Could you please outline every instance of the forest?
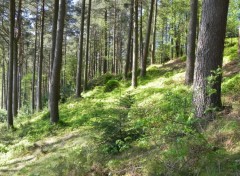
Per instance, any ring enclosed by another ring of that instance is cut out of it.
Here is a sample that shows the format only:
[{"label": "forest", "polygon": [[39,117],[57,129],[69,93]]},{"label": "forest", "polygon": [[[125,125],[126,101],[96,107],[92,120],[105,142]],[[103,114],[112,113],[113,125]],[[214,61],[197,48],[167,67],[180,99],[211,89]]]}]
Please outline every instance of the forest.
[{"label": "forest", "polygon": [[202,176],[240,176],[240,4],[240,0],[8,0],[0,0],[0,175],[5,176]]}]

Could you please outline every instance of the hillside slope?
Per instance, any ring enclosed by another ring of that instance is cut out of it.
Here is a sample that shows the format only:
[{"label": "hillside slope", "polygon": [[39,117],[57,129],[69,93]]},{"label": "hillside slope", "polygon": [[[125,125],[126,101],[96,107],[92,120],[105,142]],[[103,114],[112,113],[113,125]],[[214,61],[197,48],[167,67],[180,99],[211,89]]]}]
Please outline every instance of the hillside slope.
[{"label": "hillside slope", "polygon": [[0,125],[0,175],[44,175],[48,176],[63,175],[141,175],[145,176],[170,175],[235,175],[240,172],[240,110],[239,106],[240,100],[239,94],[240,88],[240,68],[237,61],[226,61],[224,68],[223,95],[224,110],[217,112],[216,120],[212,121],[202,132],[195,129],[196,120],[193,115],[191,104],[191,87],[184,86],[184,71],[185,63],[179,59],[168,62],[164,65],[154,65],[149,67],[146,78],[139,80],[140,86],[136,89],[129,88],[129,81],[113,81],[103,86],[97,86],[92,90],[85,93],[83,99],[70,99],[60,106],[60,123],[56,125],[49,125],[49,113],[45,110],[32,116],[20,115],[16,120],[16,130],[11,132],[7,131],[5,123]]}]

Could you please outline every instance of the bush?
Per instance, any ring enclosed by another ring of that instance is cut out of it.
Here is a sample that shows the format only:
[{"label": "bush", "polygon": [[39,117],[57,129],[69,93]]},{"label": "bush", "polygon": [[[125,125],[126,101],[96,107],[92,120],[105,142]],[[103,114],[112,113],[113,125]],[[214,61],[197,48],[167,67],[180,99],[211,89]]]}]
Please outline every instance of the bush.
[{"label": "bush", "polygon": [[0,122],[2,122],[6,121],[7,118],[7,114],[6,110],[0,109]]},{"label": "bush", "polygon": [[122,75],[113,75],[109,73],[107,73],[105,74],[100,76],[89,81],[87,86],[87,90],[90,90],[96,87],[97,86],[103,86],[110,80],[114,79],[120,81],[122,79]]},{"label": "bush", "polygon": [[120,86],[119,81],[115,80],[109,80],[105,86],[104,88],[104,92],[110,92],[114,90],[114,89],[119,87]]}]

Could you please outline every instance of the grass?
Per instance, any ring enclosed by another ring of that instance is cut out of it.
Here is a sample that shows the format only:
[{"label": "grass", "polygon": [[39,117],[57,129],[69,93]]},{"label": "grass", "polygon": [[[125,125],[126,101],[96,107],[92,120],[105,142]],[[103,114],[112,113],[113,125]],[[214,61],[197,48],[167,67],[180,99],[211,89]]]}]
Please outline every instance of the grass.
[{"label": "grass", "polygon": [[[217,118],[208,125],[204,131],[200,132],[195,128],[196,120],[193,115],[192,106],[192,88],[184,85],[184,62],[178,59],[163,65],[156,65],[149,67],[145,78],[139,78],[139,86],[135,90],[129,87],[131,81],[121,81],[116,77],[108,75],[92,82],[91,90],[84,93],[82,99],[71,99],[60,105],[60,123],[56,125],[49,124],[49,113],[46,109],[31,116],[22,115],[15,119],[16,131],[7,131],[5,122],[0,124],[0,175],[84,175],[145,175],[151,176],[164,175],[237,175],[240,171],[240,141],[239,100],[240,82],[238,71],[239,67],[233,59],[226,59],[224,70],[225,77],[222,84],[223,98],[225,109],[218,113]],[[114,88],[105,93],[105,85],[110,79],[119,80]],[[227,48],[236,46],[227,42]]]}]

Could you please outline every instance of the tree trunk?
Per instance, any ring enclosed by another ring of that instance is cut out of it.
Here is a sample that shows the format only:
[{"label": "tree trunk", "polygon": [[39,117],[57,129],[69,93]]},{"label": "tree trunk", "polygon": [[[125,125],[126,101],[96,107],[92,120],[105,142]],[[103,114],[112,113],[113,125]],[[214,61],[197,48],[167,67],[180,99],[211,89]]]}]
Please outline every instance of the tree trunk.
[{"label": "tree trunk", "polygon": [[83,44],[84,28],[84,24],[85,8],[85,0],[82,0],[82,4],[81,19],[81,23],[79,40],[78,59],[77,72],[76,89],[76,97],[81,97],[81,88],[82,82],[81,84],[82,80],[82,71],[83,65],[82,67],[83,57]]},{"label": "tree trunk", "polygon": [[[207,120],[214,118],[214,108],[221,107],[221,89],[222,73],[217,72],[218,68],[222,68],[224,41],[226,29],[226,25],[227,17],[228,10],[229,0],[204,0],[202,8],[202,20],[200,28],[198,44],[196,57],[194,77],[193,90],[193,103],[195,107],[195,113],[196,117],[203,118]],[[209,81],[210,75],[211,77],[211,81]]]},{"label": "tree trunk", "polygon": [[141,77],[145,77],[146,75],[147,60],[149,51],[149,45],[151,32],[152,20],[154,8],[154,0],[152,0],[151,3],[150,11],[149,16],[147,30],[146,37],[145,41],[144,50],[141,69]]},{"label": "tree trunk", "polygon": [[32,84],[32,113],[34,113],[35,107],[35,82],[36,68],[37,52],[37,45],[38,39],[37,41],[38,37],[37,38],[38,34],[38,8],[39,0],[37,0],[36,3],[36,12],[35,27],[35,44],[34,48],[35,52],[34,50],[33,66]]},{"label": "tree trunk", "polygon": [[3,46],[2,50],[3,54],[2,63],[2,91],[1,104],[1,108],[4,109],[5,107],[5,99],[6,95],[5,97],[6,92],[5,89],[6,91],[5,86],[6,88],[6,84],[5,81],[6,83],[5,78],[5,60],[4,62],[5,58],[5,49]]},{"label": "tree trunk", "polygon": [[53,25],[52,28],[52,45],[50,59],[50,76],[51,74],[53,65],[55,50],[56,43],[57,27],[58,14],[59,10],[59,0],[54,0],[54,12],[52,24]]},{"label": "tree trunk", "polygon": [[137,86],[137,76],[138,60],[138,1],[136,0],[134,2],[134,15],[135,13],[134,18],[134,38],[133,53],[132,70],[132,87],[136,88]]},{"label": "tree trunk", "polygon": [[157,0],[153,0],[156,2],[154,2],[155,4],[154,17],[154,21],[153,25],[154,23],[153,32],[153,38],[151,50],[152,51],[151,56],[151,64],[155,64],[155,56],[156,42],[156,33],[157,19],[157,13],[158,7]]},{"label": "tree trunk", "polygon": [[44,40],[43,42],[44,32],[44,23],[45,9],[44,11],[45,5],[45,0],[42,0],[42,7],[41,24],[41,30],[40,47],[40,54],[39,61],[38,65],[39,63],[38,72],[38,82],[37,89],[38,87],[37,96],[37,111],[43,110],[42,109],[42,74],[43,66],[42,68],[43,60],[43,56],[44,58],[43,51],[43,44]]},{"label": "tree trunk", "polygon": [[16,117],[17,116],[18,104],[18,43],[16,37],[14,40],[14,52],[13,69],[13,105],[12,103],[13,109],[13,117]]},{"label": "tree trunk", "polygon": [[190,20],[189,25],[188,35],[187,48],[187,56],[186,67],[185,84],[187,84],[189,85],[193,83],[194,71],[195,56],[196,40],[196,33],[197,23],[198,5],[198,0],[191,0]]},{"label": "tree trunk", "polygon": [[19,3],[17,17],[17,22],[15,28],[19,29],[16,37],[14,40],[14,53],[13,70],[13,117],[16,117],[18,112],[18,44],[21,34],[21,16],[22,0],[19,0]]},{"label": "tree trunk", "polygon": [[240,60],[240,26],[238,29],[239,33],[238,38],[238,57]]},{"label": "tree trunk", "polygon": [[126,59],[124,71],[124,79],[127,79],[127,75],[129,71],[130,64],[131,52],[132,39],[133,27],[133,14],[134,4],[134,0],[131,0],[130,11],[130,19],[129,26],[128,39],[127,50]]},{"label": "tree trunk", "polygon": [[8,78],[8,101],[7,116],[7,120],[8,128],[13,128],[13,116],[12,101],[13,95],[12,97],[13,89],[13,69],[14,51],[14,36],[15,18],[15,0],[10,0],[10,5],[9,9],[10,15],[9,14],[10,20],[9,38],[9,61]]},{"label": "tree trunk", "polygon": [[[51,77],[50,90],[50,117],[51,123],[57,123],[59,120],[59,111],[58,106],[60,95],[60,77],[62,61],[62,51],[63,35],[65,18],[66,8],[66,0],[60,0],[60,6],[58,16],[57,32],[56,41],[56,45],[54,57],[53,68]],[[56,11],[53,13],[57,13]]]},{"label": "tree trunk", "polygon": [[144,2],[140,1],[140,20],[139,29],[140,27],[139,32],[139,43],[140,41],[139,48],[139,55],[140,63],[142,66],[143,58],[143,52],[144,48],[143,37],[143,3]]},{"label": "tree trunk", "polygon": [[86,51],[85,55],[86,54],[85,63],[85,67],[84,82],[84,91],[88,90],[87,89],[88,75],[89,55],[89,41],[90,31],[90,27],[91,11],[91,0],[89,0],[88,15],[87,28],[87,32],[86,47]]},{"label": "tree trunk", "polygon": [[108,15],[107,10],[106,8],[105,13],[105,18],[104,16],[105,20],[105,34],[104,32],[105,38],[105,56],[103,62],[103,73],[104,75],[107,71],[107,64],[108,50],[108,37],[107,33],[108,29],[107,24],[107,13]]}]

